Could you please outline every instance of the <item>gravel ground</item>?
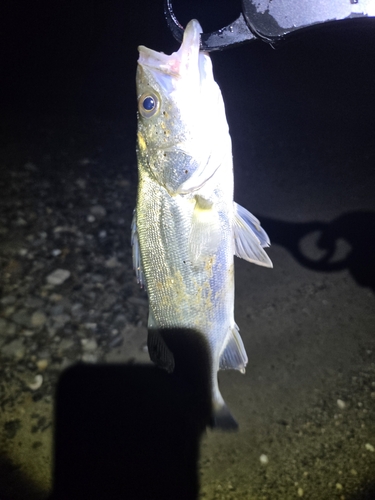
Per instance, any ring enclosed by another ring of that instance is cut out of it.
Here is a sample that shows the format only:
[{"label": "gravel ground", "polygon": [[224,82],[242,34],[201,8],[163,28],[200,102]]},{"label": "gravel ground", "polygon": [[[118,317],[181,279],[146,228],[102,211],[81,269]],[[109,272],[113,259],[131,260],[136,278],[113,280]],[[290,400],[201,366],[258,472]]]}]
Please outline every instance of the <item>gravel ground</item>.
[{"label": "gravel ground", "polygon": [[[145,347],[147,307],[146,295],[137,286],[132,270],[129,231],[136,190],[136,169],[134,157],[118,154],[105,162],[106,138],[121,135],[121,124],[92,121],[89,135],[86,122],[62,123],[48,119],[41,124],[20,127],[8,126],[1,153],[1,209],[0,416],[0,449],[1,499],[46,498],[51,486],[53,412],[54,389],[61,370],[76,362],[149,362]],[[374,297],[369,288],[360,288],[348,271],[333,274],[321,273],[301,267],[280,244],[269,250],[276,269],[268,271],[237,261],[236,315],[251,360],[246,376],[228,372],[221,375],[223,393],[240,423],[238,434],[206,433],[201,446],[201,499],[285,499],[302,497],[313,499],[373,499],[375,470],[375,374]],[[311,237],[303,242],[307,254],[314,246]],[[255,281],[256,288],[248,286]]]}]

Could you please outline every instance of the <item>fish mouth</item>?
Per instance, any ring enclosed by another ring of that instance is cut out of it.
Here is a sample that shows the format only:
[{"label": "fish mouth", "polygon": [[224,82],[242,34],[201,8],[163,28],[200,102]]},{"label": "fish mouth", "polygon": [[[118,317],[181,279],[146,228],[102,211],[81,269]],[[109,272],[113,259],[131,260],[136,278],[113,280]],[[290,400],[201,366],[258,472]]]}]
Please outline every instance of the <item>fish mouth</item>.
[{"label": "fish mouth", "polygon": [[190,70],[193,65],[198,67],[198,63],[200,46],[200,35],[203,31],[200,24],[197,20],[193,19],[188,23],[184,32],[182,43],[178,51],[168,55],[148,48],[142,45],[138,47],[139,53],[138,65],[148,67],[174,77],[181,77]]}]

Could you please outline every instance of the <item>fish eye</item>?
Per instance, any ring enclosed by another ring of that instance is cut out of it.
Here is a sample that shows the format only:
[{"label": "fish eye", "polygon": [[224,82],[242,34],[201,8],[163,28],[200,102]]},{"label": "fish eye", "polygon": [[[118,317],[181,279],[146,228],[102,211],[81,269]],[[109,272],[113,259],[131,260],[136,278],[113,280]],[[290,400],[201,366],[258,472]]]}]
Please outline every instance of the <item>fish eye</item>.
[{"label": "fish eye", "polygon": [[155,93],[151,92],[147,92],[142,94],[138,102],[138,108],[141,115],[146,118],[153,116],[158,112],[160,103],[160,99]]}]

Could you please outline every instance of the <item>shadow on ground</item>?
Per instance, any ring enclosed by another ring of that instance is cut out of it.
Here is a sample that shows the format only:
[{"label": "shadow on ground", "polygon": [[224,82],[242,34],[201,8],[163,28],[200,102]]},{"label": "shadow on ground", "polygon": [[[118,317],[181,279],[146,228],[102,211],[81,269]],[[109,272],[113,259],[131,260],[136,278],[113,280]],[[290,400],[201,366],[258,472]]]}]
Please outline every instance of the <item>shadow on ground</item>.
[{"label": "shadow on ground", "polygon": [[[56,412],[54,488],[51,500],[69,499],[90,500],[107,498],[116,499],[179,499],[194,500],[198,498],[199,490],[198,466],[200,439],[211,416],[210,380],[207,376],[207,352],[200,348],[201,357],[196,355],[196,340],[189,330],[184,342],[180,337],[180,344],[184,345],[179,354],[174,350],[176,369],[170,374],[151,365],[77,365],[63,373],[58,386]],[[173,336],[182,337],[187,332],[173,329]],[[180,354],[191,363],[181,363]],[[195,352],[195,364],[191,357]]]},{"label": "shadow on ground", "polygon": [[46,497],[32,482],[30,478],[26,477],[18,467],[12,463],[13,462],[4,455],[0,455],[0,500],[39,500]]},{"label": "shadow on ground", "polygon": [[[373,264],[373,257],[375,253],[375,242],[373,236],[375,232],[375,212],[367,211],[358,211],[345,214],[328,223],[316,221],[306,223],[286,222],[261,216],[262,224],[266,227],[272,243],[285,247],[302,266],[318,272],[335,272],[348,269],[355,281],[361,286],[370,288],[375,293],[375,268]],[[303,240],[306,240],[311,237],[309,257],[303,247]]]}]

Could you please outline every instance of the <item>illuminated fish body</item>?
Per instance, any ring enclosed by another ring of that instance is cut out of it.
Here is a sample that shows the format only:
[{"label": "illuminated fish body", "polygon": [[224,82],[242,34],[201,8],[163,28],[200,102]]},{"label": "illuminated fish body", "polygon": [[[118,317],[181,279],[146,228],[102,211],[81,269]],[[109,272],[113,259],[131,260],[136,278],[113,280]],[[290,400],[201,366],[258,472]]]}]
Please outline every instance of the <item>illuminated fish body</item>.
[{"label": "illuminated fish body", "polygon": [[[244,373],[247,357],[234,317],[234,255],[266,267],[273,266],[263,247],[269,246],[269,238],[255,217],[233,201],[233,174],[231,142],[221,92],[213,77],[211,60],[208,54],[199,51],[201,28],[197,20],[191,20],[186,28],[180,49],[171,56],[140,46],[136,81],[138,102],[138,144],[137,148],[139,179],[137,204],[132,225],[133,262],[139,283],[147,288],[149,300],[149,333],[163,329],[183,328],[198,331],[204,338],[210,351],[213,425],[222,428],[233,428],[237,425],[219,391],[217,373],[219,369],[234,368]],[[162,354],[153,359],[170,372],[174,366],[173,353],[161,348]]]}]

